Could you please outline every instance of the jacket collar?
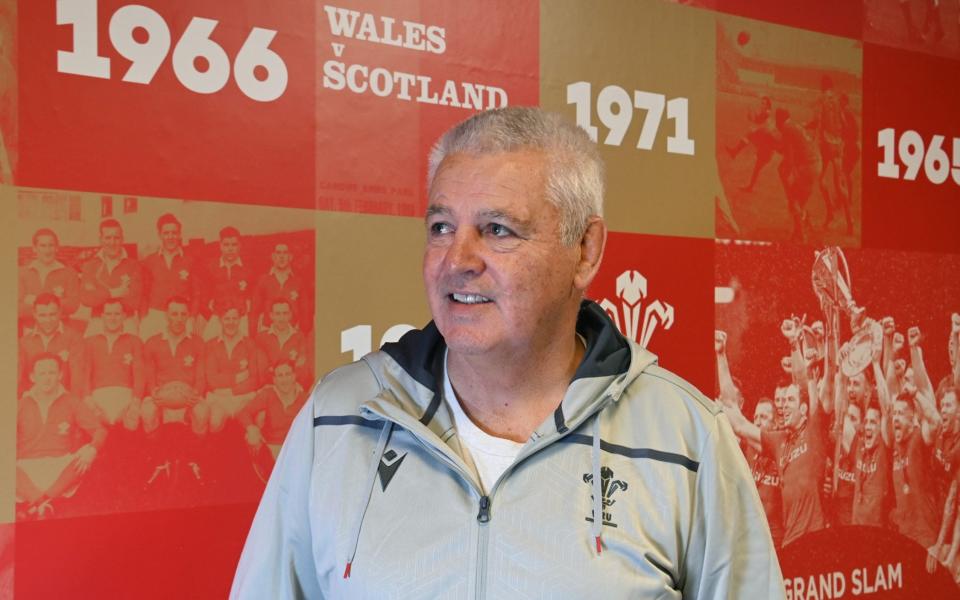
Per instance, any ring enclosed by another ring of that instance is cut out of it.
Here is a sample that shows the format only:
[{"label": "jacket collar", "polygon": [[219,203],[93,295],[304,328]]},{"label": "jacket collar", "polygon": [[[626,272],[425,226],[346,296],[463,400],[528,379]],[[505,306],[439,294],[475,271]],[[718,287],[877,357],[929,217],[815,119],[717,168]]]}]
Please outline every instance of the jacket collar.
[{"label": "jacket collar", "polygon": [[[558,433],[562,434],[578,425],[607,401],[617,401],[623,389],[647,367],[656,363],[656,356],[624,338],[603,310],[594,302],[585,300],[581,305],[576,328],[586,343],[586,352],[557,411],[534,432],[535,439]],[[412,421],[428,428],[441,438],[447,437],[453,426],[453,420],[441,398],[443,359],[446,345],[434,323],[430,322],[424,329],[408,332],[397,342],[384,345],[382,351],[364,358],[378,375],[383,392],[368,404],[373,409],[405,426]]]}]

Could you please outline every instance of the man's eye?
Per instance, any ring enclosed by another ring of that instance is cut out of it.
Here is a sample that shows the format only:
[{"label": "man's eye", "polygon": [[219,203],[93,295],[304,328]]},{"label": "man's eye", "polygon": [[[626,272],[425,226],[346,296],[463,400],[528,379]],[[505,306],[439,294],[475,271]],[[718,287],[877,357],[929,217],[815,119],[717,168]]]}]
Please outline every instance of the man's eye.
[{"label": "man's eye", "polygon": [[437,235],[442,234],[449,233],[451,229],[449,224],[444,222],[436,222],[429,225],[429,233],[432,235]]},{"label": "man's eye", "polygon": [[498,223],[492,223],[488,226],[488,230],[494,237],[504,237],[512,235],[513,233],[510,229],[503,225]]}]

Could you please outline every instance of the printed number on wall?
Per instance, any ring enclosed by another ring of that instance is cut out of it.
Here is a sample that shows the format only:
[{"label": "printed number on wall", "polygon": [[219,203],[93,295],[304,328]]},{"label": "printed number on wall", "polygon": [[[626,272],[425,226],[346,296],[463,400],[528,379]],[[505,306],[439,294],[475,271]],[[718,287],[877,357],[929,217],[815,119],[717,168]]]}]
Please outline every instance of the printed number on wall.
[{"label": "printed number on wall", "polygon": [[[108,30],[111,43],[117,52],[132,63],[121,79],[125,82],[147,84],[151,82],[171,51],[171,31],[165,19],[151,8],[139,4],[120,7],[110,18]],[[227,84],[231,73],[230,59],[225,50],[210,37],[219,21],[194,16],[173,48],[172,63],[174,74],[185,88],[199,94],[211,94],[219,91]],[[71,51],[57,50],[57,71],[63,73],[105,79],[111,79],[111,58],[98,55],[97,0],[57,0],[56,9],[57,25],[68,25],[73,27],[73,47]],[[283,59],[268,47],[278,32],[274,30],[254,27],[237,54],[232,65],[233,76],[240,90],[251,99],[262,102],[270,102],[282,96],[288,84],[288,72]]]},{"label": "printed number on wall", "polygon": [[[944,146],[946,138],[942,135],[933,135],[927,145],[919,133],[913,130],[901,132],[898,143],[895,128],[888,128],[878,131],[878,147],[883,150],[883,156],[877,167],[878,177],[915,181],[922,167],[925,176],[931,183],[939,185],[947,181],[951,176],[956,184],[960,186],[960,138],[952,138],[952,160]],[[901,175],[901,167],[896,160],[896,155],[906,169]]]},{"label": "printed number on wall", "polygon": [[[373,337],[371,325],[357,325],[341,332],[341,353],[352,352],[352,361],[358,360],[371,351]],[[378,348],[385,344],[397,341],[408,331],[415,329],[412,325],[398,324],[389,328],[382,336]]]},{"label": "printed number on wall", "polygon": [[[603,143],[614,146],[620,146],[633,119],[634,108],[646,111],[636,148],[644,150],[652,150],[666,107],[667,119],[674,121],[674,135],[667,137],[667,153],[695,155],[695,141],[689,138],[689,102],[687,97],[678,97],[667,100],[663,94],[635,90],[632,96],[624,89],[614,84],[603,88],[596,97],[596,112],[600,122],[609,130]],[[592,112],[591,82],[581,81],[567,85],[567,104],[574,104],[576,108],[576,123],[587,131],[593,141],[598,141],[598,128],[591,124]]]}]

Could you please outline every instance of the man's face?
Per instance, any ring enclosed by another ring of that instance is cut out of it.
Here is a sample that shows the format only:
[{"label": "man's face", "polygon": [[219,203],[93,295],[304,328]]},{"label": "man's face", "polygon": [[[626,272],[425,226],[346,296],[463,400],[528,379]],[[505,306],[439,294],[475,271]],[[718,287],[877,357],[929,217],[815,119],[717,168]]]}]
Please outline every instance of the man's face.
[{"label": "man's face", "polygon": [[58,249],[58,245],[55,238],[49,235],[39,235],[36,240],[33,247],[37,258],[42,264],[49,264],[56,260],[56,256]]},{"label": "man's face", "polygon": [[167,223],[162,225],[159,231],[159,234],[163,248],[166,252],[174,252],[180,248],[182,240],[180,226],[174,223]]},{"label": "man's face", "polygon": [[292,317],[290,306],[286,303],[277,303],[272,306],[270,314],[272,323],[279,331],[284,331],[289,327]]},{"label": "man's face", "polygon": [[545,162],[541,152],[514,152],[489,155],[453,155],[444,159],[433,182],[427,218],[427,239],[423,260],[423,275],[431,314],[451,351],[469,354],[501,349],[516,357],[533,346],[543,348],[560,334],[579,304],[582,292],[574,283],[580,247],[561,244],[559,211],[545,197]]},{"label": "man's face", "polygon": [[754,414],[753,423],[762,430],[767,430],[772,428],[774,424],[774,412],[772,404],[769,402],[762,402],[757,404]]},{"label": "man's face", "polygon": [[168,305],[167,314],[168,331],[175,336],[181,336],[186,330],[187,320],[189,316],[188,309],[185,304],[178,302],[172,302]]},{"label": "man's face", "polygon": [[957,414],[958,402],[957,396],[955,392],[949,392],[942,395],[940,406],[940,412],[944,423],[950,423],[952,419],[956,417]]},{"label": "man's face", "polygon": [[861,403],[865,397],[866,387],[866,379],[863,373],[861,372],[850,378],[847,383],[847,393],[849,401],[852,402]]},{"label": "man's face", "polygon": [[35,363],[31,374],[31,378],[35,386],[41,393],[50,394],[56,390],[60,381],[60,369],[56,360],[50,359],[43,359]]},{"label": "man's face", "polygon": [[103,307],[102,320],[104,329],[107,333],[112,334],[118,333],[122,330],[124,319],[123,305],[119,302],[108,302]]},{"label": "man's face", "polygon": [[239,310],[232,308],[224,312],[221,316],[221,322],[224,335],[231,338],[237,335],[239,331],[240,321],[240,317]]},{"label": "man's face", "polygon": [[847,444],[851,443],[855,435],[860,432],[861,422],[861,410],[858,404],[849,404],[844,415],[843,430],[843,434]]},{"label": "man's face", "polygon": [[101,229],[100,238],[100,244],[104,253],[108,258],[115,259],[120,257],[122,252],[123,234],[121,227],[105,227]]},{"label": "man's face", "polygon": [[774,416],[777,423],[781,426],[783,425],[785,420],[784,409],[787,392],[789,386],[777,387],[774,394],[774,405],[775,411]]},{"label": "man's face", "polygon": [[41,333],[45,335],[50,335],[57,330],[60,320],[60,307],[55,303],[52,302],[44,305],[35,305],[33,313],[37,325]]},{"label": "man's face", "polygon": [[784,425],[789,428],[796,429],[800,427],[807,412],[806,405],[801,405],[799,395],[798,389],[796,385],[791,385],[784,388],[783,411]]},{"label": "man's face", "polygon": [[228,262],[232,262],[239,256],[240,246],[239,239],[236,237],[225,237],[220,242],[220,248],[221,256]]},{"label": "man's face", "polygon": [[289,393],[294,389],[296,381],[294,370],[288,364],[282,364],[274,369],[273,380],[275,387],[282,393]]},{"label": "man's face", "polygon": [[864,441],[865,448],[873,448],[877,441],[880,428],[880,411],[876,408],[871,408],[867,410],[863,425]]},{"label": "man's face", "polygon": [[912,403],[906,400],[899,399],[894,402],[892,416],[892,424],[895,442],[900,442],[909,432],[912,427],[914,417]]},{"label": "man's face", "polygon": [[282,270],[286,269],[291,264],[292,256],[287,245],[285,244],[277,244],[272,255],[272,261],[275,268]]}]

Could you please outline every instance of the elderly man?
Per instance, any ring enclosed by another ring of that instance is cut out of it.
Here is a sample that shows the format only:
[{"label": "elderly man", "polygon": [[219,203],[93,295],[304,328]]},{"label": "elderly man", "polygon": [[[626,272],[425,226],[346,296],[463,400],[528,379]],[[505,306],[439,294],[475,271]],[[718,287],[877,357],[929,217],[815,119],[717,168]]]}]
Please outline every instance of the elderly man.
[{"label": "elderly man", "polygon": [[532,108],[510,108],[478,114],[444,134],[431,153],[423,272],[433,323],[324,378],[292,425],[255,518],[232,588],[232,598],[297,597],[516,597],[521,596],[707,598],[783,598],[784,589],[760,501],[736,439],[720,409],[685,382],[657,366],[655,357],[619,334],[602,309],[582,298],[599,267],[607,234],[602,212],[602,162],[585,132]]}]

